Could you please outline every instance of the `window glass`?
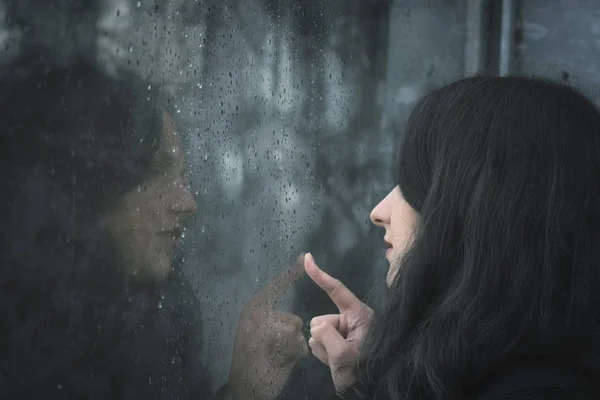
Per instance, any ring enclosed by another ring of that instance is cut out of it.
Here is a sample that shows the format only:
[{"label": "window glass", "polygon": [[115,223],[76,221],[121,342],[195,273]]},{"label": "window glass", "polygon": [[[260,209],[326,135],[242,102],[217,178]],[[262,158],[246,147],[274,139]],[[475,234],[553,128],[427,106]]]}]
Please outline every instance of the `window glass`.
[{"label": "window glass", "polygon": [[[293,1],[289,0],[4,0],[0,5],[3,50],[0,64],[2,216],[0,296],[2,327],[0,388],[1,398],[188,399],[223,395],[231,381],[247,379],[259,398],[320,399],[333,390],[329,371],[291,336],[292,345],[264,344],[277,328],[293,326],[306,340],[311,317],[337,311],[332,301],[305,276],[293,281],[284,275],[301,252],[310,251],[326,271],[343,281],[357,296],[363,298],[387,272],[381,232],[369,222],[368,213],[394,185],[393,168],[397,129],[418,97],[428,89],[463,75],[475,56],[465,49],[473,33],[464,17],[469,2],[392,2],[384,0]],[[284,357],[288,369],[274,370],[268,362]]]}]

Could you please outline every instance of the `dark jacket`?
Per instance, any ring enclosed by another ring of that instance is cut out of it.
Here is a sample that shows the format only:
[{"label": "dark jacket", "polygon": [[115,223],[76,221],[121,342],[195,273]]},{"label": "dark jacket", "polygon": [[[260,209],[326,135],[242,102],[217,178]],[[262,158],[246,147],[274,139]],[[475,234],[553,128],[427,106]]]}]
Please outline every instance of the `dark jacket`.
[{"label": "dark jacket", "polygon": [[[474,387],[466,391],[464,400],[600,400],[600,359],[591,356],[585,360],[566,363],[550,358],[532,358],[516,360],[493,370],[490,374]],[[334,395],[326,398],[333,399],[341,399]],[[371,400],[368,396],[363,400]],[[595,354],[592,349],[589,354]]]},{"label": "dark jacket", "polygon": [[473,400],[505,400],[514,399],[575,400],[600,399],[600,376],[594,366],[594,360],[590,359],[581,362],[567,363],[545,358],[526,359],[513,362],[494,371],[488,378],[483,380],[473,392]]},{"label": "dark jacket", "polygon": [[[48,348],[47,355],[25,357],[20,366],[18,359],[1,360],[3,372],[0,376],[0,398],[15,400],[25,399],[66,400],[76,399],[97,400],[165,400],[212,399],[207,370],[200,362],[201,340],[200,308],[189,281],[182,275],[176,274],[152,293],[139,292],[132,295],[130,306],[133,324],[125,329],[125,333],[95,355],[74,343],[70,348],[58,335],[55,340],[47,336],[50,331],[44,330],[47,340],[30,342],[31,338],[21,337],[22,343],[11,343],[24,349],[38,347],[43,343],[60,343]],[[74,360],[68,368],[64,368],[65,360]],[[54,369],[52,365],[64,367]]]}]

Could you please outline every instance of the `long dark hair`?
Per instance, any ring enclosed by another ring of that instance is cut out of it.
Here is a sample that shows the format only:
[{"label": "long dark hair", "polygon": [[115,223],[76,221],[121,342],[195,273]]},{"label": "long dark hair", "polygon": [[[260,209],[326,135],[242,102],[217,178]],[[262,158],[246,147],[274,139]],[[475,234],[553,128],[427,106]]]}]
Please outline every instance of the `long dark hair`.
[{"label": "long dark hair", "polygon": [[415,105],[398,149],[397,184],[407,202],[418,212],[419,221],[412,246],[399,262],[399,272],[391,287],[385,311],[378,316],[363,347],[356,387],[357,397],[373,399],[464,399],[470,389],[504,363],[524,357],[546,357],[575,365],[597,347],[600,310],[600,112],[590,100],[571,87],[540,79],[520,77],[477,77],[465,78],[426,95]]}]

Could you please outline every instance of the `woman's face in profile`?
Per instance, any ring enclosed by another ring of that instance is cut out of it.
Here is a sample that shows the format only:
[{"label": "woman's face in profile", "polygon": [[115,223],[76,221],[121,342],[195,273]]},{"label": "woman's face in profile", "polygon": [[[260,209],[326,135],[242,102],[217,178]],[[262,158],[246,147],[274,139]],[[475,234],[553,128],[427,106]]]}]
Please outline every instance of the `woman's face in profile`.
[{"label": "woman's face in profile", "polygon": [[376,225],[385,229],[385,233],[384,240],[389,248],[386,253],[386,258],[390,264],[390,268],[387,275],[387,285],[390,286],[397,272],[398,265],[394,262],[402,256],[408,247],[417,222],[417,213],[403,198],[399,188],[396,186],[372,211],[370,215],[371,221]]},{"label": "woman's face in profile", "polygon": [[196,204],[194,199],[183,179],[184,161],[180,142],[171,117],[165,113],[163,117],[163,135],[160,148],[153,161],[151,177],[124,195],[115,212],[109,216],[107,225],[118,246],[123,260],[130,275],[142,281],[161,281],[169,275],[171,269],[170,252],[175,246],[182,233],[182,218],[195,212]]}]

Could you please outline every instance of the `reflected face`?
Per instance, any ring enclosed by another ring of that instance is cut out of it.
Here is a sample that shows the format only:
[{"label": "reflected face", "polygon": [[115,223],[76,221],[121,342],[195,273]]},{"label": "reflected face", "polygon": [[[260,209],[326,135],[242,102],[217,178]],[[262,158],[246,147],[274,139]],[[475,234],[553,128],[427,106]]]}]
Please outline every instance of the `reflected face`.
[{"label": "reflected face", "polygon": [[385,229],[385,233],[384,240],[388,248],[385,255],[390,265],[386,280],[389,287],[397,273],[398,266],[396,262],[404,253],[411,244],[412,235],[416,226],[417,220],[417,213],[403,198],[399,188],[396,186],[372,211],[370,215],[371,221],[376,225]]},{"label": "reflected face", "polygon": [[130,275],[141,281],[159,281],[165,279],[171,271],[170,251],[174,248],[183,230],[182,225],[183,217],[193,214],[196,209],[196,203],[183,178],[184,159],[179,140],[171,118],[165,113],[163,119],[163,136],[159,150],[153,161],[151,177],[124,195],[115,211],[107,217],[107,226],[119,247],[120,254]]}]

